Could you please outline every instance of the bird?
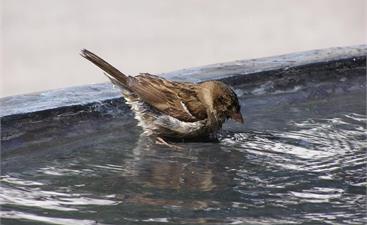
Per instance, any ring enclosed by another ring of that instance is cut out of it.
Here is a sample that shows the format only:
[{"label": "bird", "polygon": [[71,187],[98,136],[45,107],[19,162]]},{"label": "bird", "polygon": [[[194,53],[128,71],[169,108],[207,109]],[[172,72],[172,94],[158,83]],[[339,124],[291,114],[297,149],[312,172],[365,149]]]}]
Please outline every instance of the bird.
[{"label": "bird", "polygon": [[201,138],[206,138],[216,134],[221,128],[223,123],[228,119],[232,119],[237,122],[244,123],[238,98],[235,92],[227,85],[220,81],[212,80],[196,83],[171,81],[159,76],[146,73],[141,73],[135,76],[126,75],[104,60],[95,54],[88,50],[82,49],[80,55],[102,69],[111,82],[120,89],[125,100],[135,114],[135,117],[138,121],[138,125],[142,127],[144,135],[155,138],[157,144],[170,145],[166,140],[185,140]]}]

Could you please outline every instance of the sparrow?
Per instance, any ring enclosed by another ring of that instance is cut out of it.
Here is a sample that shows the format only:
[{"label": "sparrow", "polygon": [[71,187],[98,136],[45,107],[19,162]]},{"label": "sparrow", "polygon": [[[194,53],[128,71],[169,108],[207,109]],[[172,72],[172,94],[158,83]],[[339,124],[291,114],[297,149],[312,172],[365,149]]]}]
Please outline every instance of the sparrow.
[{"label": "sparrow", "polygon": [[147,73],[141,73],[136,76],[127,76],[95,54],[83,48],[80,55],[90,61],[104,71],[106,76],[110,79],[112,83],[121,89],[123,97],[130,106],[138,121],[138,125],[142,127],[145,135],[153,137],[160,143],[167,143],[164,139],[193,139],[203,137],[208,137],[218,131],[226,120],[230,118],[238,122],[243,123],[243,118],[241,112],[241,108],[236,93],[228,86],[220,81],[206,81],[199,83],[181,82],[171,81],[158,76]]}]

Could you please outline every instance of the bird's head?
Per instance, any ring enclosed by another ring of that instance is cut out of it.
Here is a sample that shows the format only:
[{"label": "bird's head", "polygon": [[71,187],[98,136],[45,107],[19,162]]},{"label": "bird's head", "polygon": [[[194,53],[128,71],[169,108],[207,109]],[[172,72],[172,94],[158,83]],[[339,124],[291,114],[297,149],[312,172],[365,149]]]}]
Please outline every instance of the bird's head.
[{"label": "bird's head", "polygon": [[207,95],[211,100],[212,107],[215,111],[217,115],[220,119],[232,119],[237,122],[244,123],[243,117],[241,113],[241,107],[239,103],[238,98],[235,92],[227,85],[222,82],[218,81],[210,81],[202,83],[204,87],[204,89],[208,90]]}]

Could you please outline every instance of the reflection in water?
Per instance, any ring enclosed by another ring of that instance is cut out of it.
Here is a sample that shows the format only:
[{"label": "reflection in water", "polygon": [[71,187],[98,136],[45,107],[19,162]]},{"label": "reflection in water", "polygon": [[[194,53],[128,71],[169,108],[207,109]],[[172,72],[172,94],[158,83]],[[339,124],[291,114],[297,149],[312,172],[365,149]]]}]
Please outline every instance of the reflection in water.
[{"label": "reflection in water", "polygon": [[[180,143],[184,150],[173,150],[154,145],[151,141],[137,135],[141,132],[135,123],[120,117],[108,117],[95,120],[86,119],[55,130],[51,121],[48,129],[40,131],[45,136],[38,142],[32,139],[32,134],[23,134],[18,137],[29,141],[27,147],[17,146],[15,141],[4,145],[14,149],[8,154],[3,154],[2,169],[2,184],[0,196],[2,207],[1,217],[3,223],[29,222],[49,224],[158,224],[297,224],[301,223],[318,224],[363,224],[365,219],[366,197],[366,117],[364,113],[365,102],[353,95],[354,102],[347,112],[330,113],[324,102],[312,102],[303,115],[288,115],[284,112],[291,108],[300,111],[305,105],[287,105],[283,111],[271,104],[273,100],[266,101],[269,111],[255,105],[259,100],[246,100],[250,111],[247,115],[256,117],[257,123],[249,123],[243,128],[234,127],[223,131],[219,143]],[[54,145],[42,141],[49,135],[60,137]],[[338,98],[327,101],[332,105],[337,105]],[[349,96],[343,96],[343,102]],[[269,129],[262,129],[267,124]]]},{"label": "reflection in water", "polygon": [[[208,154],[215,152],[221,151],[221,147],[212,143],[208,143],[207,147],[210,152],[198,151],[188,145],[182,150],[174,150],[170,149],[162,150],[160,146],[152,145],[151,141],[141,137],[133,151],[134,155],[134,160],[130,161],[126,161],[124,167],[129,167],[129,173],[135,173],[134,181],[142,184],[147,187],[152,187],[162,189],[167,189],[193,191],[211,191],[219,188],[221,184],[227,183],[229,178],[225,171],[218,171],[218,168],[212,162],[208,160]],[[221,173],[220,177],[216,176]]]}]

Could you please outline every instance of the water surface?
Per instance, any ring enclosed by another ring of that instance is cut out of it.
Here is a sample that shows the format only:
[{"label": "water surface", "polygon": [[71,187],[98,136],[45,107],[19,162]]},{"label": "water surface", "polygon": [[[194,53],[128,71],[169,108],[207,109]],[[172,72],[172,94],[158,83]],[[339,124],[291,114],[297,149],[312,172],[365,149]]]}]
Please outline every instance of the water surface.
[{"label": "water surface", "polygon": [[1,215],[3,224],[363,224],[366,220],[366,120],[365,83],[355,82],[344,87],[327,84],[310,88],[297,88],[280,92],[268,91],[265,86],[248,93],[242,93],[241,102],[246,119],[245,126],[230,122],[225,125],[218,143],[178,143],[184,149],[179,151],[157,146],[140,136],[141,131],[130,113],[107,115],[82,116],[76,121],[63,120],[63,114],[53,118],[36,131],[19,133],[16,137],[2,137],[3,150],[2,159]]}]

